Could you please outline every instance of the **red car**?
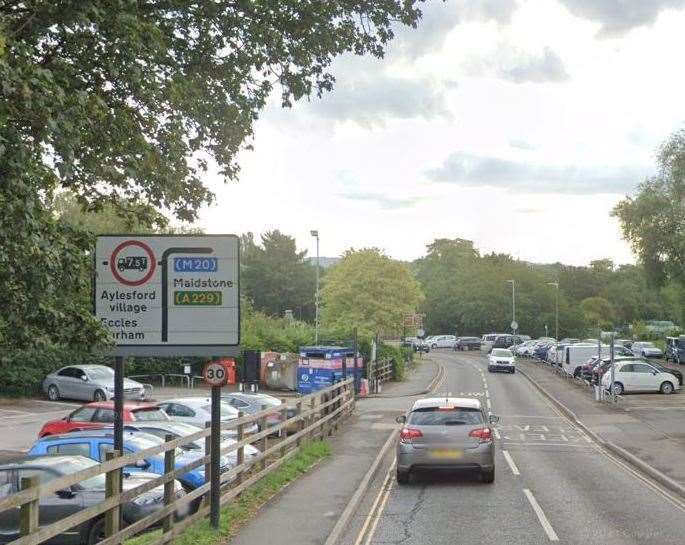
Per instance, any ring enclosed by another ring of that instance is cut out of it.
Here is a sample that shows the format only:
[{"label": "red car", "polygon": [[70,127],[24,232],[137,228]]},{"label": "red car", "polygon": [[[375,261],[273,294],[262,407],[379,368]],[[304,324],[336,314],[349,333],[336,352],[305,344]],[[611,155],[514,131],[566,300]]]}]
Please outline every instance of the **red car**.
[{"label": "red car", "polygon": [[[111,426],[114,422],[114,405],[113,401],[87,403],[62,419],[49,421],[43,426],[38,435],[40,437],[90,429],[96,429]],[[125,402],[123,410],[123,422],[170,420],[163,410],[151,403],[137,402]]]}]

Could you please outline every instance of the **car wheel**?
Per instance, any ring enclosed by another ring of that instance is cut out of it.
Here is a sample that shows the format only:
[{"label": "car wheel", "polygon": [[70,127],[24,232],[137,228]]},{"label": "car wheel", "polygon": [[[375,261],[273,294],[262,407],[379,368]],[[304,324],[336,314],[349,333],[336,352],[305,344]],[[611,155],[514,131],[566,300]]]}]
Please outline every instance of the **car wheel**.
[{"label": "car wheel", "polygon": [[59,390],[56,385],[52,384],[54,385],[50,385],[47,391],[48,399],[52,401],[58,401],[60,397]]},{"label": "car wheel", "polygon": [[403,471],[397,470],[396,475],[396,479],[398,484],[401,485],[405,485],[409,483],[410,479],[410,475],[409,471]]},{"label": "car wheel", "polygon": [[484,471],[481,472],[481,477],[483,482],[489,484],[493,483],[495,479],[495,472],[494,467],[492,470]]},{"label": "car wheel", "polygon": [[619,382],[614,382],[613,385],[613,394],[616,395],[622,395],[624,392],[624,386]]},{"label": "car wheel", "polygon": [[94,545],[99,542],[105,539],[105,526],[104,519],[97,519],[90,528],[88,533],[87,540],[87,545]]},{"label": "car wheel", "polygon": [[433,344],[432,346],[431,344],[431,349],[435,349],[437,348],[437,344]]},{"label": "car wheel", "polygon": [[660,388],[660,392],[667,395],[673,393],[674,389],[674,387],[672,383],[668,381],[666,381],[661,384]]},{"label": "car wheel", "polygon": [[510,373],[514,374],[516,371],[515,367],[514,369],[513,367],[510,371]]},{"label": "car wheel", "polygon": [[488,372],[490,373],[494,372],[493,371],[492,367],[488,366]]},{"label": "car wheel", "polygon": [[105,392],[99,389],[97,390],[96,390],[94,394],[94,398],[93,398],[95,402],[102,402],[107,400],[107,398]]}]

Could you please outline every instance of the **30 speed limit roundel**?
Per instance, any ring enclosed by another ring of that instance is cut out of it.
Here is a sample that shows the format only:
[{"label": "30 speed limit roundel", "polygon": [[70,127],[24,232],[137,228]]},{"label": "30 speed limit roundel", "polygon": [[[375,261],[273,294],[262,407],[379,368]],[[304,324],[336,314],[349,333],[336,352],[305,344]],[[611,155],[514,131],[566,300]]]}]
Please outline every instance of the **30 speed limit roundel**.
[{"label": "30 speed limit roundel", "polygon": [[110,263],[110,270],[118,282],[127,286],[139,286],[149,281],[153,276],[156,266],[156,261],[155,256],[150,246],[139,240],[127,240],[118,245],[111,254]]},{"label": "30 speed limit roundel", "polygon": [[211,386],[221,386],[226,384],[227,380],[227,372],[225,367],[222,363],[216,362],[210,362],[205,365],[203,372],[203,376],[205,383]]}]

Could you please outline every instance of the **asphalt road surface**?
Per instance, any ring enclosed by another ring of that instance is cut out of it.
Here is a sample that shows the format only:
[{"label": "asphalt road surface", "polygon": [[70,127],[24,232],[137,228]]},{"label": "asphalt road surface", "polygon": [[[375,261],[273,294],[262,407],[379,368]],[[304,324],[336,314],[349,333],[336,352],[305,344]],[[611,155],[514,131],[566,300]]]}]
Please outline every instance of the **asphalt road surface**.
[{"label": "asphalt road surface", "polygon": [[[533,545],[554,542],[574,544],[635,545],[685,544],[685,504],[597,446],[541,396],[521,374],[488,374],[485,356],[437,351],[431,355],[447,369],[444,382],[436,387],[437,392],[454,396],[477,397],[501,417],[496,434],[496,481],[490,485],[481,483],[477,476],[465,475],[414,478],[411,484],[399,487],[394,480],[394,454],[389,455],[387,463],[376,479],[343,541],[344,545],[378,545],[385,544],[428,545],[468,543]],[[406,400],[407,407],[414,398]]]}]

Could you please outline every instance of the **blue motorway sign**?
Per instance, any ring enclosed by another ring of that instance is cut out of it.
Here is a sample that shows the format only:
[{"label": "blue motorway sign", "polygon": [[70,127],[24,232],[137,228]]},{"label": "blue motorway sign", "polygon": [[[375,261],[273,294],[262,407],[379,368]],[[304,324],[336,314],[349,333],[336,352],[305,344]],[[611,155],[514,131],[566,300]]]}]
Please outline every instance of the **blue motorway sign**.
[{"label": "blue motorway sign", "polygon": [[218,258],[206,257],[180,256],[182,257],[174,257],[173,262],[174,272],[214,272],[218,271]]}]

